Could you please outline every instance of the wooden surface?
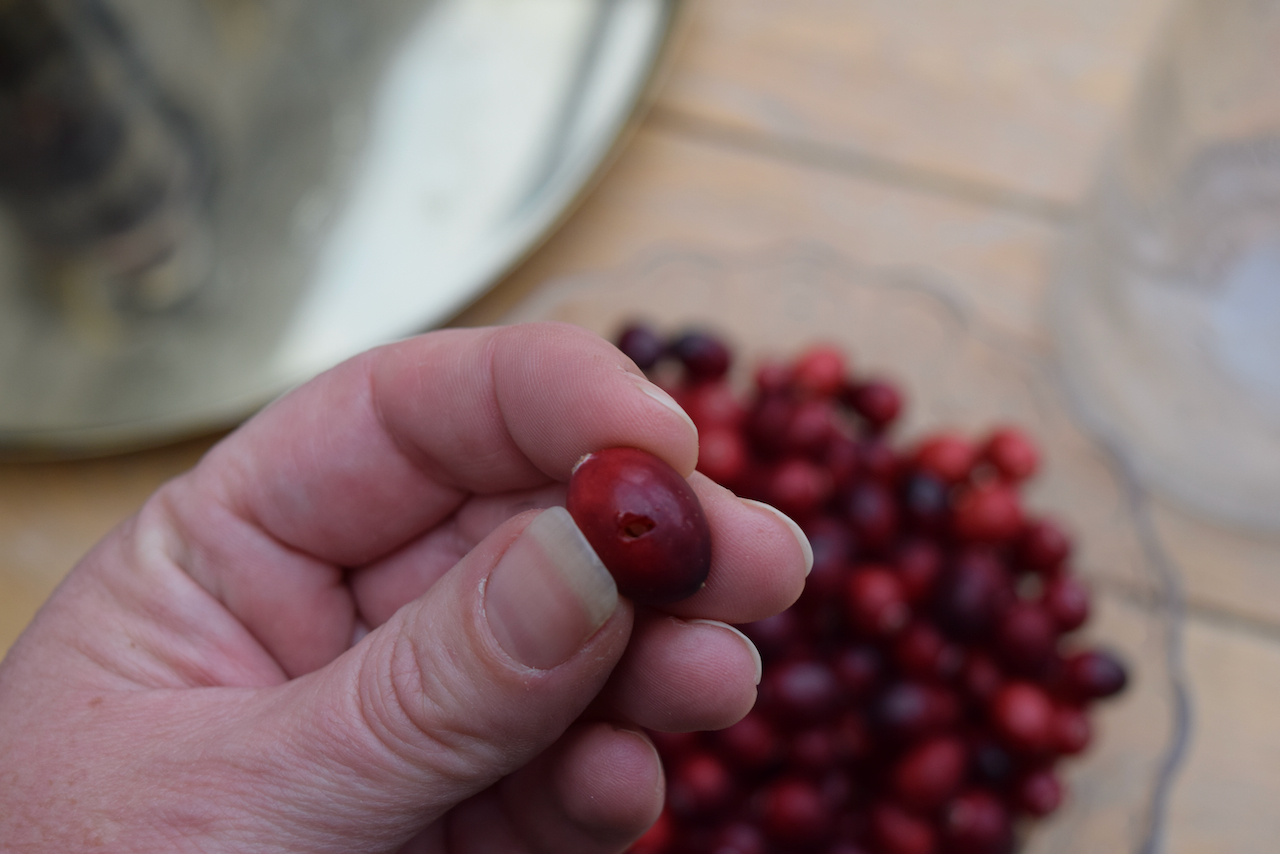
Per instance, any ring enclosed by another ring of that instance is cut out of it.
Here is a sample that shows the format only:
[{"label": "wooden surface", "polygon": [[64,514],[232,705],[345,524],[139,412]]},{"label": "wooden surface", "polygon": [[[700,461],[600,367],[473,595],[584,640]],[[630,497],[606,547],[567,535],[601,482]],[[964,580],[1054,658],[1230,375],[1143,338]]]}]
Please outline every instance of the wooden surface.
[{"label": "wooden surface", "polygon": [[[710,253],[730,253],[791,241],[821,241],[858,262],[926,268],[991,323],[1034,345],[1044,340],[1043,307],[1048,261],[1064,217],[1085,192],[1099,151],[1134,85],[1170,0],[971,0],[965,3],[909,0],[694,0],[651,112],[605,176],[561,230],[508,279],[458,319],[463,325],[498,321],[537,295],[549,280],[619,268],[653,246],[691,245]],[[1189,606],[1183,646],[1195,707],[1193,741],[1170,801],[1165,850],[1179,854],[1280,851],[1280,647],[1280,543],[1226,532],[1158,503],[1152,513],[1161,542],[1180,574]],[[0,649],[8,646],[80,553],[139,505],[150,491],[197,460],[212,439],[107,460],[0,466]]]}]

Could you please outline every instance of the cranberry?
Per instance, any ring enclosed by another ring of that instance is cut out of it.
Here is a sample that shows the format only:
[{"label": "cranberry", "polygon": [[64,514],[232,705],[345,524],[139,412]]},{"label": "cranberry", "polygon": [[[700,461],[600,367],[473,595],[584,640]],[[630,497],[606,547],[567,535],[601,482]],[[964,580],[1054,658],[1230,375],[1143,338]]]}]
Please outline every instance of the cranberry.
[{"label": "cranberry", "polygon": [[860,447],[861,452],[860,456],[863,470],[870,479],[880,483],[889,484],[898,476],[901,468],[901,460],[899,456],[887,442],[880,438],[874,438],[862,441]]},{"label": "cranberry", "polygon": [[865,420],[872,430],[876,432],[884,430],[897,419],[902,409],[903,403],[901,392],[895,385],[879,380],[868,380],[851,386],[848,390],[847,399],[852,409]]},{"label": "cranberry", "polygon": [[765,456],[775,456],[786,451],[788,431],[797,406],[796,402],[787,396],[778,394],[762,397],[749,411],[745,424],[745,430],[754,448]]},{"label": "cranberry", "polygon": [[833,729],[819,725],[796,731],[790,737],[787,748],[787,754],[790,768],[812,774],[826,771],[838,761],[836,750],[836,735]]},{"label": "cranberry", "polygon": [[1001,564],[993,555],[982,551],[968,551],[961,554],[940,581],[935,601],[938,616],[944,627],[958,638],[969,639],[981,636],[993,625],[1001,612],[1013,599],[1011,580]]},{"label": "cranberry", "polygon": [[856,712],[846,712],[838,718],[833,728],[833,750],[838,761],[844,763],[857,763],[867,758],[874,746],[872,737],[868,726],[862,715]]},{"label": "cranberry", "polygon": [[702,588],[711,567],[711,537],[709,525],[697,498],[687,481],[665,462],[647,452],[632,448],[615,448],[586,455],[575,468],[568,487],[567,510],[617,582],[619,592],[643,604],[664,604],[688,597]]},{"label": "cranberry", "polygon": [[803,644],[803,628],[800,615],[795,610],[786,610],[770,617],[739,627],[751,639],[765,659],[775,659],[791,653]]},{"label": "cranberry", "polygon": [[745,417],[746,413],[733,390],[724,382],[705,382],[697,385],[685,392],[679,401],[686,412],[695,423],[700,433],[712,428],[729,428],[736,429]]},{"label": "cranberry", "polygon": [[675,832],[674,823],[669,811],[664,809],[655,822],[648,830],[627,849],[627,854],[665,854],[673,849]]},{"label": "cranberry", "polygon": [[758,390],[762,395],[773,395],[782,393],[790,388],[792,381],[792,370],[789,366],[780,362],[771,362],[767,361],[759,364],[754,375],[755,383]]},{"label": "cranberry", "polygon": [[763,833],[750,823],[740,821],[722,826],[712,837],[708,845],[699,850],[712,854],[767,854],[767,843]]},{"label": "cranberry", "polygon": [[1055,811],[1061,804],[1064,794],[1063,786],[1060,780],[1051,770],[1042,768],[1028,772],[1021,776],[1014,786],[1013,793],[1014,800],[1020,808],[1029,814],[1038,817],[1044,817]]},{"label": "cranberry", "polygon": [[968,478],[977,458],[976,450],[970,442],[957,434],[949,433],[938,433],[924,440],[916,450],[914,457],[916,468],[945,482],[952,485]]},{"label": "cranberry", "polygon": [[887,734],[901,741],[913,741],[952,724],[957,711],[954,698],[939,689],[915,681],[901,681],[889,686],[879,697],[873,707],[873,721]]},{"label": "cranberry", "polygon": [[1060,527],[1052,522],[1042,519],[1035,519],[1027,522],[1017,544],[1017,553],[1019,561],[1028,569],[1047,574],[1053,574],[1065,563],[1071,552],[1070,540]]},{"label": "cranberry", "polygon": [[649,371],[666,352],[666,343],[650,326],[640,323],[634,323],[624,328],[617,339],[618,349],[629,358],[643,371]]},{"label": "cranberry", "polygon": [[994,430],[985,442],[982,453],[982,458],[993,466],[1004,479],[1016,483],[1027,479],[1034,475],[1039,466],[1039,451],[1033,442],[1020,430],[1010,427]]},{"label": "cranberry", "polygon": [[885,487],[873,481],[864,481],[854,485],[843,499],[842,505],[845,517],[858,537],[861,544],[868,549],[875,550],[883,549],[890,545],[898,530],[898,510],[891,492]]},{"label": "cranberry", "polygon": [[1003,683],[1003,674],[990,656],[980,650],[971,650],[966,656],[961,668],[960,683],[967,695],[977,701],[984,703],[990,699]]},{"label": "cranberry", "polygon": [[837,432],[831,438],[826,448],[823,460],[823,465],[831,475],[837,490],[844,491],[851,487],[860,473],[862,465],[860,445],[849,437]]},{"label": "cranberry", "polygon": [[956,498],[953,509],[953,528],[956,535],[962,540],[985,543],[1002,543],[1011,540],[1021,531],[1023,524],[1021,505],[1016,491],[1008,486],[997,482],[987,482],[966,489]]},{"label": "cranberry", "polygon": [[1008,750],[992,738],[983,736],[975,740],[971,748],[973,775],[977,781],[995,787],[1004,787],[1011,779],[1015,770],[1015,762]]},{"label": "cranberry", "polygon": [[781,756],[781,744],[774,728],[759,711],[752,711],[735,724],[725,729],[716,732],[711,736],[712,742],[721,757],[733,767],[745,770],[762,770],[774,764]]},{"label": "cranberry", "polygon": [[985,790],[975,789],[963,793],[955,798],[945,811],[942,828],[942,834],[950,852],[957,854],[1008,854],[1013,844],[1011,820],[1007,810],[995,795]]},{"label": "cranberry", "polygon": [[733,794],[733,778],[720,760],[708,752],[696,752],[683,757],[668,775],[668,802],[677,816],[707,815],[715,813],[728,805]]},{"label": "cranberry", "polygon": [[891,787],[897,798],[909,808],[926,811],[939,807],[955,795],[964,779],[968,760],[966,748],[961,740],[952,736],[940,736],[925,741],[912,748],[894,764],[891,774]]},{"label": "cranberry", "polygon": [[769,785],[763,793],[761,812],[763,829],[768,838],[777,844],[787,846],[803,846],[816,844],[829,835],[833,828],[834,817],[824,800],[821,792],[813,782],[800,777],[785,777]]},{"label": "cranberry", "polygon": [[903,673],[914,678],[926,680],[948,680],[956,674],[961,664],[962,654],[959,648],[949,642],[932,624],[922,621],[917,621],[910,624],[894,641],[893,650],[894,660]]},{"label": "cranberry", "polygon": [[800,456],[782,460],[771,472],[765,485],[767,502],[772,504],[792,518],[805,518],[818,511],[832,494],[833,486],[829,472],[813,462]]},{"label": "cranberry", "polygon": [[813,564],[805,584],[804,596],[826,598],[838,594],[843,587],[847,565],[854,556],[854,542],[852,534],[845,525],[830,517],[818,517],[806,524],[804,530],[814,556]]},{"label": "cranberry", "polygon": [[672,733],[657,731],[650,731],[650,737],[661,754],[665,756],[682,756],[696,749],[700,741],[699,734],[691,732],[680,732]]},{"label": "cranberry", "polygon": [[929,533],[941,530],[950,512],[950,490],[947,484],[935,476],[924,472],[914,472],[905,479],[901,489],[903,510],[908,524],[917,529]]},{"label": "cranberry", "polygon": [[1047,611],[1039,606],[1029,602],[1016,602],[1005,611],[997,625],[994,637],[995,648],[1003,662],[1013,670],[1027,674],[1035,674],[1043,668],[1054,651],[1058,635],[1058,627]]},{"label": "cranberry", "polygon": [[1085,700],[1095,700],[1113,696],[1123,691],[1127,684],[1127,674],[1125,668],[1115,656],[1108,652],[1100,650],[1092,650],[1074,654],[1066,660],[1064,678],[1067,690],[1073,695]]},{"label": "cranberry", "polygon": [[839,697],[840,687],[833,670],[822,661],[799,659],[776,665],[767,670],[760,686],[760,699],[781,722],[788,723],[819,721],[831,714]]},{"label": "cranberry", "polygon": [[746,444],[740,433],[734,429],[723,427],[712,427],[699,430],[699,454],[697,466],[699,471],[721,485],[732,488],[741,482],[750,465],[749,452]]},{"label": "cranberry", "polygon": [[876,687],[884,669],[881,653],[873,646],[858,644],[840,649],[832,658],[833,669],[847,697],[855,701],[867,697]]},{"label": "cranberry", "polygon": [[792,366],[792,382],[797,389],[805,394],[820,397],[830,397],[836,394],[843,384],[846,368],[843,352],[837,347],[823,344],[811,347],[796,358]]},{"label": "cranberry", "polygon": [[894,565],[908,601],[915,605],[926,601],[932,596],[942,571],[942,553],[936,544],[923,540],[912,540],[902,544],[898,549],[894,559]]},{"label": "cranberry", "polygon": [[807,455],[820,458],[837,432],[834,408],[829,401],[821,399],[813,399],[800,402],[793,409],[785,431],[783,445],[788,452]]},{"label": "cranberry", "polygon": [[862,567],[849,579],[846,597],[847,610],[852,623],[861,631],[870,637],[887,637],[895,634],[905,627],[910,617],[910,611],[901,583],[891,569],[872,565]]},{"label": "cranberry", "polygon": [[1028,682],[1009,682],[997,691],[990,704],[990,717],[996,731],[1012,749],[1021,753],[1035,755],[1051,752],[1054,744],[1054,707],[1048,696],[1040,687]]},{"label": "cranberry", "polygon": [[883,854],[934,854],[937,850],[936,833],[927,821],[891,804],[879,803],[871,809],[871,835],[877,850]]},{"label": "cranberry", "polygon": [[1043,595],[1043,604],[1061,632],[1073,631],[1083,625],[1088,619],[1090,607],[1090,597],[1088,589],[1078,578],[1064,574],[1053,578],[1046,584]]},{"label": "cranberry", "polygon": [[1092,729],[1087,715],[1083,709],[1072,706],[1061,706],[1055,710],[1053,722],[1053,750],[1060,755],[1073,755],[1081,753],[1088,747],[1092,738]]},{"label": "cranberry", "polygon": [[729,349],[719,339],[708,333],[694,330],[685,333],[674,339],[669,350],[684,366],[690,377],[696,380],[716,380],[721,378],[727,373],[731,360]]}]

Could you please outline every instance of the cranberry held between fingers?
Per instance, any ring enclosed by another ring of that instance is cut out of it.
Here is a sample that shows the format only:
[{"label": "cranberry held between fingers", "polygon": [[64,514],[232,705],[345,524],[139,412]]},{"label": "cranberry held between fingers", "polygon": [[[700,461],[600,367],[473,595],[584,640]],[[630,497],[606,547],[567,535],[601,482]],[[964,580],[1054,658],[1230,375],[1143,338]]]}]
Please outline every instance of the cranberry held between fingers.
[{"label": "cranberry held between fingers", "polygon": [[661,605],[689,597],[703,587],[711,565],[711,533],[706,517],[690,484],[663,460],[635,448],[614,448],[586,455],[576,466],[569,482],[566,506],[579,528],[615,579],[620,593],[642,604]]}]

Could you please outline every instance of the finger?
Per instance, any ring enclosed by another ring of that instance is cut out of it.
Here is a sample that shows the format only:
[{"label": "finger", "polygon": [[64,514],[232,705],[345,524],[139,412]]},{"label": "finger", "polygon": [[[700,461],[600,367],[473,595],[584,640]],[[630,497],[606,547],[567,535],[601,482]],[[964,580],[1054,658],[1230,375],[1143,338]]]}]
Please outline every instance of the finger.
[{"label": "finger", "polygon": [[648,729],[667,732],[684,732],[722,729],[738,722],[753,706],[762,672],[760,655],[748,637],[725,623],[703,620],[687,621],[656,612],[638,614],[630,645],[591,712],[593,716],[627,721]]}]

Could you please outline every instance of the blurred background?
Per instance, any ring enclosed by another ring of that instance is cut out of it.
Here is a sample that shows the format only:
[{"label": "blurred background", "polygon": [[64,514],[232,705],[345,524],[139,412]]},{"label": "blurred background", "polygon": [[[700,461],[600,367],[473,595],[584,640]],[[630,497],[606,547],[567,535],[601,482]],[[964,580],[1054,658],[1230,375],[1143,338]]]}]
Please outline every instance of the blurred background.
[{"label": "blurred background", "polygon": [[[1091,211],[1119,140],[1138,136],[1131,118],[1178,37],[1175,0],[971,0],[963,5],[911,0],[442,0],[369,3],[201,0],[155,6],[140,0],[0,0],[0,446],[0,649],[7,649],[75,560],[165,481],[190,467],[225,429],[289,386],[367,346],[439,325],[484,325],[534,317],[568,317],[603,332],[658,290],[635,293],[636,281],[667,282],[697,267],[718,283],[686,299],[673,287],[660,318],[719,320],[741,352],[784,344],[763,316],[734,310],[785,290],[799,274],[857,308],[867,281],[921,280],[940,301],[960,306],[959,334],[995,344],[974,366],[1034,363],[1048,377],[1069,376],[1076,404],[1037,409],[1049,448],[1107,468],[1098,478],[1051,477],[1039,500],[1099,540],[1088,568],[1112,597],[1114,626],[1152,624],[1150,691],[1113,728],[1136,733],[1148,714],[1157,739],[1131,783],[1149,790],[1142,810],[1091,836],[1091,850],[1137,851],[1153,817],[1165,852],[1274,852],[1280,828],[1280,544],[1263,511],[1245,520],[1153,475],[1114,425],[1090,410],[1090,376],[1061,363],[1064,311],[1051,295],[1073,268],[1063,255]],[[1014,405],[977,382],[969,401],[938,410],[973,424],[1008,415]],[[901,339],[867,353],[886,373],[915,343]],[[924,404],[946,384],[926,376],[907,390]],[[1231,421],[1217,412],[1215,443],[1232,444]],[[1127,560],[1144,567],[1138,582],[1114,568]],[[1181,711],[1185,688],[1194,704],[1189,726]],[[1067,836],[1045,850],[1078,850]]]}]

